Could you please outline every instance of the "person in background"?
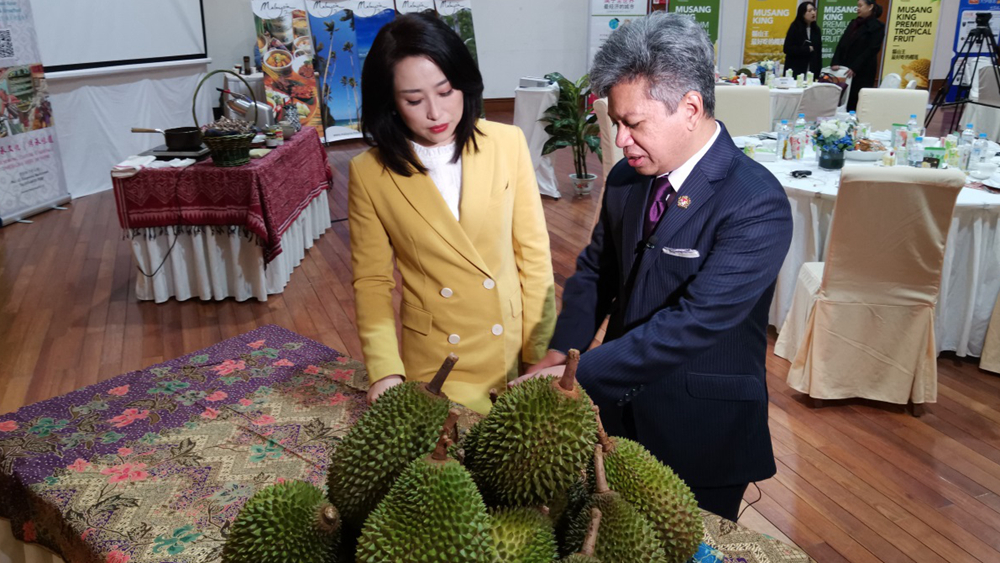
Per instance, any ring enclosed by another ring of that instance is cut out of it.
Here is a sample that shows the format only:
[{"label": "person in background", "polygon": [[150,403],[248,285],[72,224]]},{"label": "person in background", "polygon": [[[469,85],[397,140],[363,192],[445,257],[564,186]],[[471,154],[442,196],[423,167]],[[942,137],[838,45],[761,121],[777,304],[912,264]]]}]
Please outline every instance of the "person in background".
[{"label": "person in background", "polygon": [[[490,410],[489,389],[503,390],[508,380],[516,377],[522,365],[539,361],[544,355],[555,323],[554,282],[548,234],[535,174],[524,136],[519,128],[481,120],[483,83],[479,68],[459,36],[431,12],[401,15],[380,30],[362,67],[362,131],[374,147],[350,160],[348,212],[358,332],[371,385],[369,401],[404,380],[429,381],[450,352],[460,356],[443,389],[450,399],[482,413]],[[400,312],[401,344],[397,339],[394,264],[402,276]]]},{"label": "person in background", "polygon": [[858,0],[857,5],[858,16],[848,25],[838,43],[831,62],[831,68],[836,71],[843,67],[847,69],[847,76],[852,79],[847,106],[848,111],[856,110],[860,89],[876,87],[878,54],[881,49],[885,32],[885,25],[878,19],[882,13],[882,8],[873,0]]},{"label": "person in background", "polygon": [[591,87],[609,102],[609,115],[617,126],[616,144],[627,157],[616,164],[607,177],[601,211],[589,245],[578,255],[576,273],[565,283],[562,308],[547,356],[520,379],[562,373],[568,349],[586,350],[606,317],[610,317],[602,344],[583,353],[575,375],[598,407],[607,433],[635,439],[686,481],[702,508],[735,521],[747,484],[773,476],[776,469],[768,426],[768,401],[766,380],[767,322],[777,275],[791,242],[792,221],[788,197],[776,177],[737,148],[723,125],[715,120],[714,49],[705,31],[688,16],[658,12],[615,29],[595,57],[590,72]]},{"label": "person in background", "polygon": [[796,77],[811,71],[816,78],[820,74],[822,54],[822,41],[820,29],[816,23],[817,15],[815,4],[811,2],[804,2],[798,6],[797,16],[790,26],[785,39],[783,50],[786,56],[785,61],[785,69],[791,69]]}]

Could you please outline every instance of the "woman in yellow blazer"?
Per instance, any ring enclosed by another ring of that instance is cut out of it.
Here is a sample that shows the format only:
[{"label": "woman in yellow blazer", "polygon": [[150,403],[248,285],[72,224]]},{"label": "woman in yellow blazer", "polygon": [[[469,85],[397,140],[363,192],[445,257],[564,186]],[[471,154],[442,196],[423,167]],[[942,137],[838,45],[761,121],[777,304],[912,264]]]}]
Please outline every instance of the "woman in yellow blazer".
[{"label": "woman in yellow blazer", "polygon": [[[555,322],[554,285],[548,236],[533,168],[522,132],[518,128],[477,119],[481,112],[483,84],[478,68],[459,36],[432,13],[402,15],[380,30],[365,61],[362,76],[362,129],[374,147],[350,161],[349,218],[357,324],[371,384],[370,400],[402,380],[429,380],[450,352],[460,357],[443,390],[453,400],[485,414],[490,409],[489,389],[504,390],[506,382],[518,376],[521,362],[532,364],[544,356]],[[402,276],[402,300],[399,306],[402,338],[399,343],[393,303],[393,259]]]}]

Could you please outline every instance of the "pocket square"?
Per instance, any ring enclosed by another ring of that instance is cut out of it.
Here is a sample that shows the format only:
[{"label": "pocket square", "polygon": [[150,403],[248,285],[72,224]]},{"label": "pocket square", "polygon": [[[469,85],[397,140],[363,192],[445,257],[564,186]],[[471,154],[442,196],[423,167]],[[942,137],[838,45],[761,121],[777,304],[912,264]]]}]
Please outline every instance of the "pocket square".
[{"label": "pocket square", "polygon": [[700,257],[699,251],[695,249],[676,249],[667,247],[663,247],[662,252],[669,255],[677,257],[686,258],[695,258]]}]

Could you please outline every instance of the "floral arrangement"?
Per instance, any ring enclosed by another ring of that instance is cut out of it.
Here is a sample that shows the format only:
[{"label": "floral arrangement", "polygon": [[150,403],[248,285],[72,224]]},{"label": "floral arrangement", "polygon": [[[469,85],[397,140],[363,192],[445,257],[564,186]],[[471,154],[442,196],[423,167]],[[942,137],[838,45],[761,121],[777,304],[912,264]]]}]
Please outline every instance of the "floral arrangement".
[{"label": "floral arrangement", "polygon": [[851,122],[834,119],[820,122],[814,132],[813,137],[816,149],[824,151],[839,151],[852,150],[854,146],[854,141],[855,125]]}]

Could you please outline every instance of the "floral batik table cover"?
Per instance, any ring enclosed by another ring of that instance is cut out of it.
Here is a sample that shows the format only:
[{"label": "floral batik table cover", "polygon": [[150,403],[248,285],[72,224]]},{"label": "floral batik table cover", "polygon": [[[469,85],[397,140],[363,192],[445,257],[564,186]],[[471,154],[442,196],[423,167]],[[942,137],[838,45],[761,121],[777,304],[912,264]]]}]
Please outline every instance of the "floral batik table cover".
[{"label": "floral batik table cover", "polygon": [[[208,563],[220,561],[225,538],[242,505],[261,487],[286,480],[304,480],[324,488],[328,460],[333,447],[364,411],[367,378],[362,364],[318,343],[277,326],[266,326],[194,353],[29,406],[0,417],[0,517],[8,518],[16,538],[41,544],[58,553],[69,563]],[[726,561],[754,563],[810,561],[800,552],[772,539],[706,514],[706,542],[726,555]],[[704,561],[717,560],[715,548],[699,552]]]}]

